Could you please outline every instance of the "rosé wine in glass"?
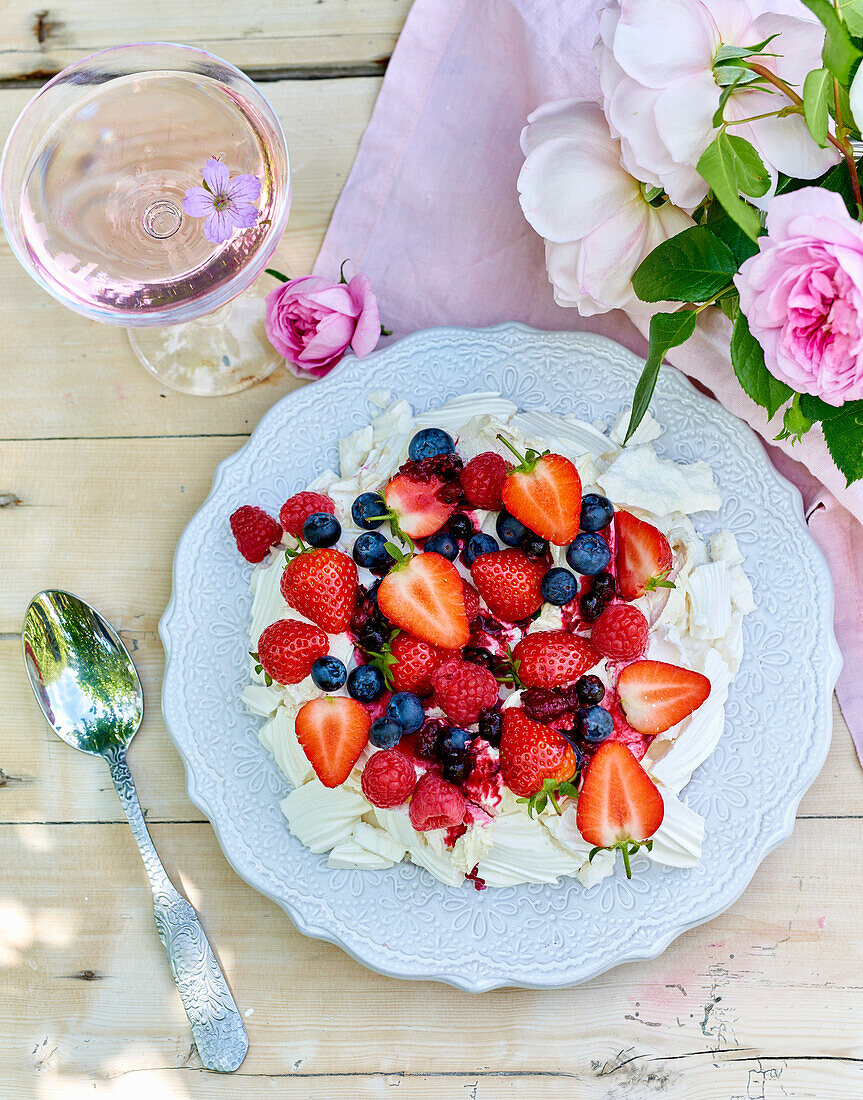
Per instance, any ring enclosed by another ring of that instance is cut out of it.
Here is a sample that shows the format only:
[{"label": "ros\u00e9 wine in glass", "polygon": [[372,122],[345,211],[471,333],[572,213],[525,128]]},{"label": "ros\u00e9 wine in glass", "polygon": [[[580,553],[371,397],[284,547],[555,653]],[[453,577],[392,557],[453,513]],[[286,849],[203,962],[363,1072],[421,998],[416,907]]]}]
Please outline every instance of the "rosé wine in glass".
[{"label": "ros\u00e9 wine in glass", "polygon": [[[263,308],[260,300],[231,302],[261,274],[283,235],[290,204],[290,162],[278,117],[253,83],[226,62],[190,47],[153,43],[112,48],[84,59],[51,80],[26,107],[8,139],[0,172],[0,204],[5,232],[18,259],[37,282],[62,303],[90,318],[128,327],[136,355],[161,380],[176,389],[209,394],[232,392],[267,375],[279,360],[263,336]],[[205,233],[204,220],[184,213],[183,200],[188,189],[202,186],[203,167],[214,157],[223,164],[231,178],[253,176],[260,182],[255,224],[230,227],[226,239],[215,243]]]}]

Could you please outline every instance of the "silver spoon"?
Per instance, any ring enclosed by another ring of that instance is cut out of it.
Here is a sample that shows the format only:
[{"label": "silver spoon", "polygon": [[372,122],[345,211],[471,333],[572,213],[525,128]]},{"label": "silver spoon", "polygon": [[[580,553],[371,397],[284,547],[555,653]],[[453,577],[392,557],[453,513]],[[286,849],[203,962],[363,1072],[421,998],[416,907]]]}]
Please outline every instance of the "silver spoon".
[{"label": "silver spoon", "polygon": [[174,887],[162,866],[146,826],[126,759],[127,749],[143,718],[143,692],[135,667],[123,642],[109,624],[86,602],[65,591],[45,590],[33,598],[26,613],[22,633],[24,658],[30,682],[44,715],[57,735],[71,746],[106,760],[118,795],[137,842],[153,890],[155,923],[170,963],[200,1057],[206,1068],[229,1073],[239,1068],[248,1050],[248,1040],[242,1018],[193,907]]}]

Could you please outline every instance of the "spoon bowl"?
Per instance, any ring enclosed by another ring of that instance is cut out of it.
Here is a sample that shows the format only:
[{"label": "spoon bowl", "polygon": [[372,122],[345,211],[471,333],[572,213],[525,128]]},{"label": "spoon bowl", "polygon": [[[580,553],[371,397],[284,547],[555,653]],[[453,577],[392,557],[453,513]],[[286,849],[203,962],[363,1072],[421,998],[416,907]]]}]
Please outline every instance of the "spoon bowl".
[{"label": "spoon bowl", "polygon": [[60,590],[46,590],[34,597],[26,612],[22,632],[25,665],[30,682],[45,717],[59,737],[73,747],[90,754],[106,756],[125,750],[141,723],[144,709],[143,689],[132,660],[121,638],[102,616],[77,596]]}]

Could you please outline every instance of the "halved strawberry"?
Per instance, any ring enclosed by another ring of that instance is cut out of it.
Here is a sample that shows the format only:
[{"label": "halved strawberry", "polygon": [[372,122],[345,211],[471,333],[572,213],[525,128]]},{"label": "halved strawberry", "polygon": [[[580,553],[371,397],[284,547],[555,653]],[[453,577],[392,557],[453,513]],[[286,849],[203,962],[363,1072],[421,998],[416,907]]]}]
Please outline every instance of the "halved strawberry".
[{"label": "halved strawberry", "polygon": [[571,684],[600,661],[600,655],[590,642],[565,630],[538,631],[527,635],[514,647],[513,658],[519,662],[518,669],[519,678],[525,687],[553,688]]},{"label": "halved strawberry", "polygon": [[319,548],[299,553],[288,562],[280,582],[281,592],[288,604],[329,633],[342,633],[348,629],[355,608],[358,578],[357,567],[350,557],[332,548]]},{"label": "halved strawberry", "polygon": [[641,733],[656,735],[677,724],[701,706],[709,696],[711,688],[709,679],[700,673],[667,663],[650,660],[639,660],[625,667],[620,674],[617,685],[621,707],[629,724]]},{"label": "halved strawberry", "polygon": [[440,493],[447,483],[436,474],[432,473],[420,479],[407,472],[400,472],[390,480],[383,493],[388,511],[394,514],[399,530],[412,538],[423,538],[440,530],[457,509],[457,503],[441,499]]},{"label": "halved strawberry", "polygon": [[519,708],[507,708],[503,712],[499,759],[504,782],[518,796],[529,797],[541,792],[549,779],[554,784],[562,784],[571,779],[577,770],[577,760],[572,746],[555,730],[529,718]]},{"label": "halved strawberry", "polygon": [[565,456],[528,450],[524,458],[501,436],[502,440],[520,460],[520,464],[507,474],[502,490],[502,498],[505,508],[532,531],[556,545],[565,545],[574,539],[579,530],[582,494],[581,480],[575,465]]},{"label": "halved strawberry", "polygon": [[454,565],[442,556],[433,552],[426,552],[408,557],[396,563],[380,584],[377,595],[378,607],[386,618],[401,629],[428,643],[448,650],[459,649],[468,642],[470,634],[465,608],[463,580]]},{"label": "halved strawberry", "polygon": [[657,528],[625,511],[616,511],[614,517],[615,540],[616,544],[615,559],[619,595],[626,601],[631,601],[658,587],[675,587],[666,578],[673,565],[672,551],[667,539]]},{"label": "halved strawberry", "polygon": [[421,696],[429,695],[432,691],[431,674],[450,655],[449,651],[429,643],[401,630],[389,645],[391,657],[395,659],[387,663],[392,677],[392,691],[397,692],[409,691]]},{"label": "halved strawberry", "polygon": [[504,621],[518,622],[528,617],[538,610],[543,601],[541,585],[547,567],[541,562],[532,560],[520,549],[509,548],[479,555],[471,567],[471,576],[480,594],[493,614]]},{"label": "halved strawberry", "polygon": [[658,830],[664,817],[664,803],[659,790],[626,746],[614,741],[605,741],[595,752],[586,771],[577,804],[576,824],[585,841],[599,848],[621,848],[629,878],[629,856]]},{"label": "halved strawberry", "polygon": [[366,745],[371,721],[370,715],[364,706],[354,699],[331,695],[304,703],[296,715],[295,728],[298,741],[322,784],[327,787],[336,787],[345,781]]}]

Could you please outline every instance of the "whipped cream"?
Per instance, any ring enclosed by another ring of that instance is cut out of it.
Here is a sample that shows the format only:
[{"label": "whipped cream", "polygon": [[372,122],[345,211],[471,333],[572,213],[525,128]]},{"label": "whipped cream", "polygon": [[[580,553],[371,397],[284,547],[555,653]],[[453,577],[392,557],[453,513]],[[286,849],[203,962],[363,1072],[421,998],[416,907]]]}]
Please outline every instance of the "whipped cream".
[{"label": "whipped cream", "polygon": [[[711,696],[695,713],[654,739],[641,762],[662,793],[666,813],[647,859],[673,867],[692,867],[700,857],[705,822],[679,797],[695,769],[710,755],[722,734],[728,690],[743,654],[742,620],[755,606],[741,551],[731,531],[717,531],[706,542],[698,534],[689,516],[719,510],[721,499],[712,471],[705,462],[683,464],[659,457],[653,446],[663,429],[648,413],[625,449],[622,445],[630,410],[623,410],[609,430],[570,416],[558,416],[542,409],[522,411],[495,391],[462,395],[429,412],[415,415],[408,402],[381,391],[368,399],[378,411],[367,424],[339,441],[339,471],[323,471],[307,488],[329,494],[344,532],[338,546],[349,554],[358,531],[351,518],[351,503],[360,492],[380,488],[407,458],[409,438],[421,427],[439,426],[458,439],[458,451],[465,461],[487,450],[511,457],[497,435],[504,433],[518,448],[551,449],[571,459],[579,469],[585,492],[597,491],[658,527],[667,537],[674,553],[673,589],[660,589],[635,601],[652,625],[647,656],[701,671],[711,680]],[[314,853],[327,853],[328,867],[380,870],[407,858],[454,888],[470,874],[491,887],[553,882],[572,875],[588,888],[614,872],[617,852],[600,851],[589,861],[591,847],[578,832],[574,800],[565,800],[561,816],[550,805],[534,819],[508,789],[485,778],[494,771],[498,752],[483,742],[482,778],[468,795],[475,810],[465,831],[452,840],[445,831],[414,831],[405,806],[389,811],[372,806],[361,793],[360,772],[374,749],[368,745],[346,783],[334,790],[320,784],[295,735],[294,720],[303,703],[323,695],[309,676],[296,685],[267,685],[253,662],[242,698],[252,712],[264,719],[258,735],[293,788],[280,804],[291,832]],[[251,651],[264,628],[281,617],[308,621],[287,604],[279,591],[285,556],[275,547],[269,558],[252,572]],[[564,626],[562,608],[546,603],[528,631],[555,630]],[[348,634],[329,635],[330,652],[350,667],[355,663],[353,644]],[[494,534],[495,513],[476,512],[480,528]],[[613,681],[604,660],[593,671],[607,684]],[[513,690],[502,707],[518,706],[521,693]],[[551,547],[556,564],[565,564],[564,548]],[[359,570],[364,584],[374,579]],[[283,543],[296,545],[288,534]]]}]

